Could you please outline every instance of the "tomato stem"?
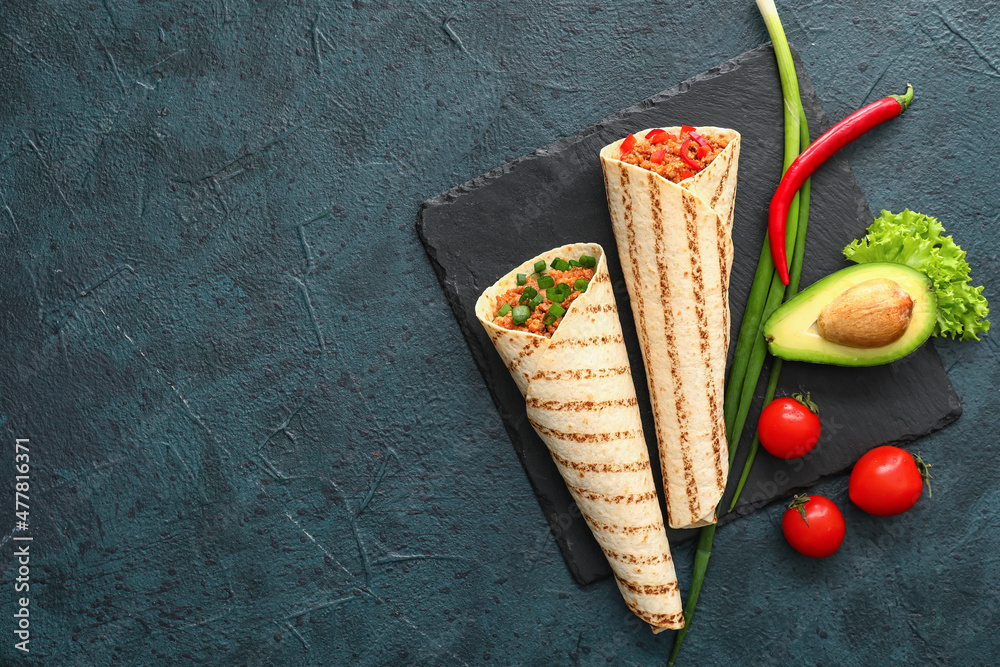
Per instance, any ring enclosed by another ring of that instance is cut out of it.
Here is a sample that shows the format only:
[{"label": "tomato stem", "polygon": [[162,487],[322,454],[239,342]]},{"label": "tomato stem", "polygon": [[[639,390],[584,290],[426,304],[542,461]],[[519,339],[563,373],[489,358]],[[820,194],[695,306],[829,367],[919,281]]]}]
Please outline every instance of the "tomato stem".
[{"label": "tomato stem", "polygon": [[818,415],[819,409],[817,404],[811,400],[811,395],[807,392],[804,394],[800,392],[796,392],[791,397],[806,407],[815,414]]},{"label": "tomato stem", "polygon": [[932,493],[930,481],[934,477],[930,474],[929,469],[934,466],[923,461],[919,452],[915,456],[915,462],[923,480],[926,484],[928,489],[928,497],[932,498]]},{"label": "tomato stem", "polygon": [[809,525],[807,515],[806,516],[805,504],[810,501],[810,496],[805,494],[802,494],[794,496],[793,501],[788,505],[789,509],[795,509],[799,512],[807,526]]}]

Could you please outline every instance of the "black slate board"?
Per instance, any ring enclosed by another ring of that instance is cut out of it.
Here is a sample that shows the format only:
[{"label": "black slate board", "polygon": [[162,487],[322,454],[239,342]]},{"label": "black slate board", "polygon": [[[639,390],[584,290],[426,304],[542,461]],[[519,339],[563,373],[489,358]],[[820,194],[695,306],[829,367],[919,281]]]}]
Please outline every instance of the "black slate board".
[{"label": "black slate board", "polygon": [[[527,422],[523,399],[474,315],[474,304],[480,293],[513,266],[538,253],[568,242],[599,242],[606,250],[651,456],[657,461],[654,429],[643,365],[610,223],[598,153],[602,146],[636,129],[683,124],[731,127],[743,134],[733,236],[736,253],[730,290],[734,343],[764,235],[767,206],[781,170],[783,145],[782,97],[773,51],[767,44],[561,140],[422,203],[417,228],[445,292],[574,578],[583,585],[611,574],[607,562],[577,510],[546,449]],[[800,363],[785,363],[777,396],[808,390],[821,408],[823,434],[817,447],[805,458],[786,463],[761,450],[735,511],[720,518],[721,525],[816,482],[820,477],[844,471],[865,451],[880,444],[908,442],[953,422],[962,409],[934,348],[928,344],[908,357],[889,365],[859,370]],[[833,157],[813,178],[810,226],[802,282],[803,287],[847,265],[840,252],[844,245],[862,233],[873,218],[844,157]],[[804,106],[814,139],[828,124],[814,90],[796,56]],[[754,429],[747,428],[722,506],[728,508]],[[696,537],[698,530],[667,530],[672,543]],[[751,421],[760,413],[763,381],[750,414]]]}]

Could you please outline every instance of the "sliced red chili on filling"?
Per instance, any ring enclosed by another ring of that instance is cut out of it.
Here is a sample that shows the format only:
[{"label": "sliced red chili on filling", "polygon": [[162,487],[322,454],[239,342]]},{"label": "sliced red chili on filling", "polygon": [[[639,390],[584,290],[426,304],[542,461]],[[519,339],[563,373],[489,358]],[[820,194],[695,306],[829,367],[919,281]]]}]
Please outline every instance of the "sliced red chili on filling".
[{"label": "sliced red chili on filling", "polygon": [[690,152],[691,147],[692,149],[691,140],[687,140],[682,143],[678,154],[688,167],[695,171],[699,171],[702,167],[702,165],[692,159]]},{"label": "sliced red chili on filling", "polygon": [[633,134],[630,133],[622,142],[620,146],[621,154],[623,157],[629,154],[633,149],[637,142]]},{"label": "sliced red chili on filling", "polygon": [[663,129],[651,129],[643,138],[651,144],[660,144],[667,140],[669,135]]},{"label": "sliced red chili on filling", "polygon": [[700,146],[708,148],[709,144],[705,138],[692,129],[689,133],[690,137],[697,142]]},{"label": "sliced red chili on filling", "polygon": [[728,145],[729,140],[710,131],[699,133],[692,126],[683,125],[678,136],[658,127],[647,132],[641,140],[629,135],[635,142],[629,142],[629,138],[622,142],[623,148],[627,141],[631,144],[627,153],[623,150],[620,159],[624,162],[652,171],[675,183],[691,177],[706,168]]}]

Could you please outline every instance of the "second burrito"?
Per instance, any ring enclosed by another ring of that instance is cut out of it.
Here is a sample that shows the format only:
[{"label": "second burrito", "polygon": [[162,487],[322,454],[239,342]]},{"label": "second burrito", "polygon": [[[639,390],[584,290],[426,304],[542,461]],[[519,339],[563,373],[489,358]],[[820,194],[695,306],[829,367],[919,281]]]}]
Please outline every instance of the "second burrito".
[{"label": "second burrito", "polygon": [[604,147],[600,153],[612,223],[642,351],[655,421],[670,528],[689,528],[715,523],[715,509],[725,490],[729,466],[723,409],[725,369],[730,330],[728,290],[733,251],[731,236],[741,135],[730,129],[684,126],[644,130]]},{"label": "second burrito", "polygon": [[476,303],[476,314],[524,396],[530,423],[548,448],[572,496],[610,564],[627,606],[656,631],[684,627],[681,599],[652,474],[628,359],[603,250],[598,244],[573,244],[551,250],[517,267],[484,292]]}]

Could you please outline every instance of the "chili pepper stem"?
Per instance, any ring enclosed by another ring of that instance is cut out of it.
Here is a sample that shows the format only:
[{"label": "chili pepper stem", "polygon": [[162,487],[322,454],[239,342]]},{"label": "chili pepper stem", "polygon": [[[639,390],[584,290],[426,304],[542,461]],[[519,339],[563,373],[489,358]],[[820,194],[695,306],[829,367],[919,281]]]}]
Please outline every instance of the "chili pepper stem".
[{"label": "chili pepper stem", "polygon": [[913,86],[909,83],[907,83],[907,91],[902,95],[891,95],[891,97],[901,106],[900,115],[907,109],[913,98]]}]

